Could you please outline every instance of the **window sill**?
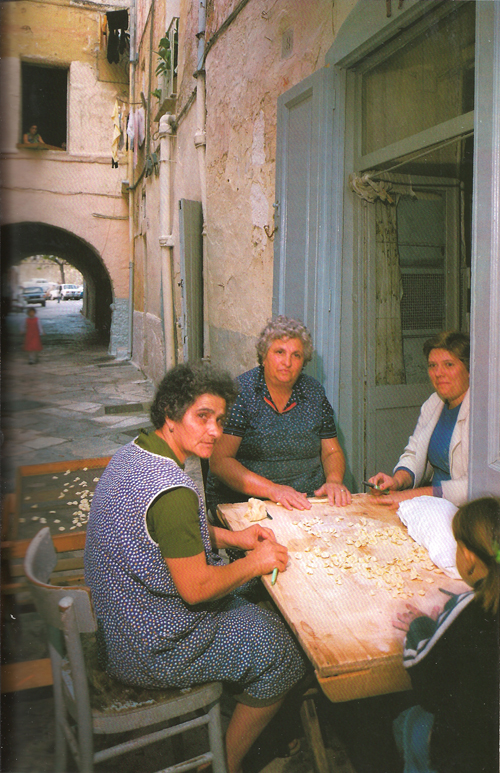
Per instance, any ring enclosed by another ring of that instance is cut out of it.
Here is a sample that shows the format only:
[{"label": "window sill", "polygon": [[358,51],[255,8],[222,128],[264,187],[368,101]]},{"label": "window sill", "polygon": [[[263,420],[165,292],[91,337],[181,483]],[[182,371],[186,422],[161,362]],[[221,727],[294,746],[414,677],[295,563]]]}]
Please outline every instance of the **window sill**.
[{"label": "window sill", "polygon": [[56,146],[45,144],[39,144],[41,143],[33,144],[17,143],[16,148],[20,149],[24,149],[33,151],[44,150],[50,150],[62,152],[67,152],[67,149]]}]

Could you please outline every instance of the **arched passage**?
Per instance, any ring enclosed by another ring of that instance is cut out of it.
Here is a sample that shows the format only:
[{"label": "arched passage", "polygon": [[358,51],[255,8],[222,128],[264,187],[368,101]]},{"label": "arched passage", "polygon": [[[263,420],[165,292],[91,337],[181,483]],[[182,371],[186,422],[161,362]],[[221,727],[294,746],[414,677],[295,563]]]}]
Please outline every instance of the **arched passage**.
[{"label": "arched passage", "polygon": [[82,273],[85,280],[87,291],[86,315],[109,344],[113,296],[110,278],[106,268],[100,257],[91,246],[67,230],[42,223],[30,222],[2,225],[1,234],[3,287],[9,287],[5,277],[9,268],[17,264],[26,257],[43,254],[52,254],[64,259]]}]

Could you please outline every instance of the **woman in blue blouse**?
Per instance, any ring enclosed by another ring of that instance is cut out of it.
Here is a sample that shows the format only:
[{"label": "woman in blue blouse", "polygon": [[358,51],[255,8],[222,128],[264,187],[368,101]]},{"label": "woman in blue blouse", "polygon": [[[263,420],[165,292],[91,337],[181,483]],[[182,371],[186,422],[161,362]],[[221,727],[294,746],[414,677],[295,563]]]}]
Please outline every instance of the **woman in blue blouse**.
[{"label": "woman in blue blouse", "polygon": [[320,383],[303,372],[303,367],[311,360],[313,349],[310,333],[300,321],[280,315],[266,325],[257,342],[258,366],[238,377],[240,392],[225,425],[224,433],[217,443],[211,458],[206,502],[214,515],[217,504],[241,501],[254,497],[281,503],[287,509],[310,509],[309,496],[327,496],[331,504],[344,505],[351,503],[351,494],[343,483],[346,461],[338,439],[332,408]]},{"label": "woman in blue blouse", "polygon": [[470,342],[468,334],[454,331],[444,331],[425,342],[423,349],[427,360],[429,376],[435,391],[422,407],[417,425],[391,476],[381,472],[370,478],[370,482],[378,485],[381,491],[390,491],[390,498],[384,496],[384,503],[398,503],[405,499],[423,495],[443,497],[459,506],[467,501],[468,482],[469,428],[469,362]]}]

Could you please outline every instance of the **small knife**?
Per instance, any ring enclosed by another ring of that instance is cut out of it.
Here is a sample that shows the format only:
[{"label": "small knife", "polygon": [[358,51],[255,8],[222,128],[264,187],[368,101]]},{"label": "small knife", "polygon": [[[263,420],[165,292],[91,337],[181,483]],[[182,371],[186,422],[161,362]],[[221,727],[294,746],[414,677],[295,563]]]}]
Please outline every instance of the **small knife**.
[{"label": "small knife", "polygon": [[374,489],[382,493],[383,494],[387,494],[387,495],[391,493],[388,489],[383,490],[377,485],[367,481],[362,481],[363,485]]}]

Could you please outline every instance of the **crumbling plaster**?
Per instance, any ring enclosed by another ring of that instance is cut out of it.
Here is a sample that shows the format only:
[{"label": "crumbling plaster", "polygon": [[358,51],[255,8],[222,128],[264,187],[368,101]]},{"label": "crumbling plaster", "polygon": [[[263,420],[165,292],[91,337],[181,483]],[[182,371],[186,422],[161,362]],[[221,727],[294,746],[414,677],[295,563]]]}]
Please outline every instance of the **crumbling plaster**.
[{"label": "crumbling plaster", "polygon": [[[334,25],[346,15],[354,0],[322,0],[313,4],[304,0],[281,0],[268,4],[248,2],[211,46],[211,39],[238,4],[235,0],[207,1],[206,38],[209,49],[206,60],[206,171],[207,183],[205,291],[208,297],[210,359],[227,367],[235,374],[255,364],[255,337],[271,313],[274,249],[272,234],[274,223],[277,101],[280,95],[323,66],[326,54],[334,39]],[[180,244],[178,203],[181,198],[201,201],[200,175],[194,139],[198,129],[195,102],[190,103],[200,82],[194,77],[197,61],[198,2],[180,0],[179,52],[172,169],[172,265],[176,323],[181,309],[179,282]],[[148,371],[160,372],[164,351],[145,350],[139,339],[148,337],[147,326],[159,327],[162,317],[158,238],[160,234],[151,212],[159,213],[158,179],[153,177],[146,183],[148,222],[140,224],[136,206],[135,232],[142,235],[140,265],[136,262],[136,275],[141,286],[134,321],[140,319],[140,335],[134,328],[134,360]],[[143,28],[136,85],[138,90],[146,84],[150,38],[148,19]],[[169,0],[158,0],[154,13],[153,52],[163,31],[159,20],[171,20]],[[284,49],[284,35],[291,32],[291,49]],[[154,140],[158,125],[152,122],[152,151],[157,149]],[[144,155],[140,156],[135,177],[140,173]],[[178,357],[181,353],[179,330],[177,326]],[[137,203],[141,195],[139,186],[135,194]]]},{"label": "crumbling plaster", "polygon": [[[236,370],[254,359],[254,338],[271,313],[273,270],[273,242],[265,232],[271,233],[274,225],[276,129],[278,96],[324,65],[325,54],[333,42],[333,15],[331,2],[309,3],[302,0],[292,3],[283,0],[264,11],[260,4],[248,3],[208,53],[206,64],[207,100],[207,219],[209,272],[207,286],[209,301],[212,358],[227,357],[226,340],[229,335],[238,345],[232,350],[230,368]],[[283,35],[290,31],[293,37],[293,47],[289,54],[282,51]],[[218,21],[224,15],[217,3]],[[232,4],[226,3],[228,15]]]},{"label": "crumbling plaster", "polygon": [[[180,199],[201,201],[201,192],[198,162],[193,139],[197,130],[196,111],[192,106],[182,113],[177,131],[171,135],[171,154],[170,171],[171,177],[169,221],[171,225],[169,234],[162,232],[159,218],[160,204],[160,191],[159,178],[154,174],[140,182],[135,191],[134,220],[134,245],[135,249],[133,359],[155,381],[163,375],[165,366],[164,321],[160,237],[171,237],[174,246],[172,252],[172,293],[174,300],[175,313],[173,321],[178,353],[182,348],[181,331],[179,326],[181,314],[179,206]],[[197,82],[193,75],[196,62],[197,5],[188,9],[184,1],[180,11],[167,1],[166,6],[158,2],[154,14],[146,19],[141,39],[136,81],[136,92],[144,89],[150,94],[158,84],[154,73],[157,62],[156,52],[159,39],[163,36],[175,10],[180,14],[181,22],[180,39],[187,44],[180,47],[178,70],[178,98],[175,109],[178,116],[196,88]],[[149,151],[159,153],[158,122],[154,120],[158,105],[155,97],[151,97],[151,129]],[[137,180],[148,152],[147,141],[139,155],[134,174]],[[154,26],[153,47],[150,64],[151,20]],[[141,217],[141,209],[145,203],[146,217]]]}]

